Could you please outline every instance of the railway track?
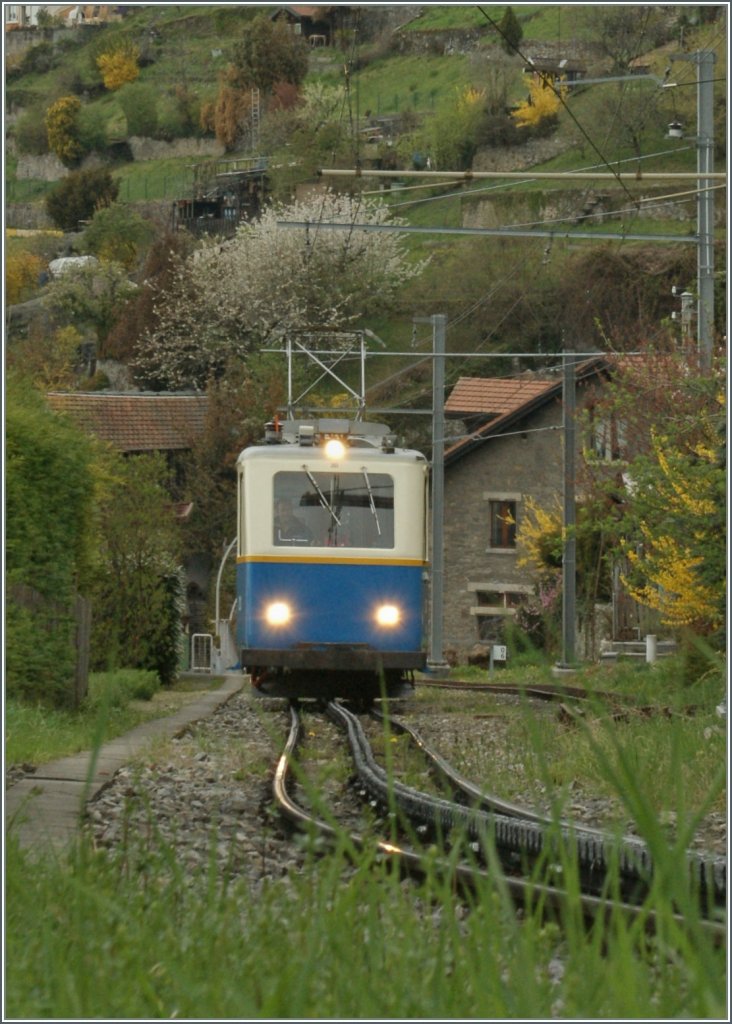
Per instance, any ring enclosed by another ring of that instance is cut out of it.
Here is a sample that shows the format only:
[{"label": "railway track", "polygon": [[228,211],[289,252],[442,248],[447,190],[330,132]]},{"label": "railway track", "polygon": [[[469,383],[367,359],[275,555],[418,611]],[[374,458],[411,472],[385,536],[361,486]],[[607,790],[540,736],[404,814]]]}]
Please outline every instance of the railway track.
[{"label": "railway track", "polygon": [[[643,915],[642,900],[653,877],[653,860],[644,843],[635,837],[614,837],[595,829],[577,828],[567,822],[554,822],[524,808],[495,798],[464,778],[404,723],[391,720],[391,727],[410,736],[428,762],[431,770],[459,795],[454,799],[423,792],[389,777],[376,760],[360,718],[339,702],[330,702],[325,711],[347,737],[356,772],[355,784],[365,800],[380,809],[386,818],[397,816],[401,824],[400,839],[395,841],[391,827],[389,837],[377,838],[351,830],[348,839],[356,850],[373,843],[381,855],[397,859],[402,870],[414,876],[435,869],[434,841],[445,851],[441,868],[451,872],[457,887],[470,892],[490,874],[500,870],[503,884],[517,904],[524,906],[540,901],[546,908],[559,908],[568,896],[548,870],[549,884],[537,883],[531,876],[539,863],[559,865],[568,854],[576,860],[583,890],[578,898],[588,920],[618,912],[634,916]],[[298,706],[292,703],[290,733],[275,774],[274,797],[282,813],[300,828],[315,829],[332,839],[338,837],[338,829],[297,802],[290,792],[291,769],[304,727]],[[691,883],[697,887],[708,928],[721,937],[727,932],[719,919],[726,899],[726,863],[692,853],[686,861]],[[621,879],[615,900],[606,895],[611,870]],[[457,867],[449,851],[458,844],[462,855]],[[654,922],[649,918],[646,923],[652,930]]]}]

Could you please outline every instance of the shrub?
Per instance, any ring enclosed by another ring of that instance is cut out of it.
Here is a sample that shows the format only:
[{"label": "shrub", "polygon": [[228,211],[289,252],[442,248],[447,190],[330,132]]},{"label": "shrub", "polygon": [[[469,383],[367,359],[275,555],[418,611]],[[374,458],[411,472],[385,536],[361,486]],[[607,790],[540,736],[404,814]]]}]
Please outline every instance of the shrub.
[{"label": "shrub", "polygon": [[139,48],[128,40],[123,40],[114,49],[100,54],[96,59],[97,66],[101,74],[104,85],[107,90],[114,91],[129,83],[133,82],[139,77]]},{"label": "shrub", "polygon": [[124,113],[127,123],[127,136],[136,136],[151,137],[155,136],[158,127],[157,94],[152,87],[136,82],[124,86],[119,92],[118,99]]},{"label": "shrub", "polygon": [[6,301],[8,305],[16,304],[29,297],[31,292],[37,287],[41,270],[41,261],[39,257],[27,251],[15,251],[9,253],[6,258],[5,276],[6,292]]},{"label": "shrub", "polygon": [[91,673],[89,681],[89,694],[88,701],[91,706],[123,707],[131,700],[150,700],[160,690],[160,682],[155,672],[150,670],[130,669],[122,669],[107,673]]},{"label": "shrub", "polygon": [[6,579],[8,599],[6,610],[6,693],[50,702],[62,707],[73,700],[74,643],[72,605],[75,589],[87,580],[93,536],[92,511],[94,502],[93,445],[83,434],[49,411],[40,395],[11,377],[8,381],[6,419]]},{"label": "shrub", "polygon": [[24,154],[43,155],[49,152],[49,146],[48,135],[43,112],[37,109],[27,109],[17,120],[13,132],[18,151]]},{"label": "shrub", "polygon": [[81,102],[76,96],[71,95],[62,97],[50,106],[46,113],[45,122],[50,150],[55,153],[66,166],[70,167],[77,163],[83,152],[83,145],[80,138],[79,117],[81,109]]},{"label": "shrub", "polygon": [[110,205],[118,198],[119,184],[105,168],[71,173],[50,192],[46,198],[46,210],[56,226],[63,230],[70,231],[77,230],[80,221],[90,219],[96,210]]},{"label": "shrub", "polygon": [[92,666],[96,669],[134,668],[154,671],[164,685],[173,682],[178,666],[178,644],[183,586],[177,566],[179,543],[178,528],[171,511],[164,458],[156,455],[140,455],[128,460],[116,459],[109,466],[108,490],[100,511],[100,523],[104,544],[93,590],[94,610],[92,642]]},{"label": "shrub", "polygon": [[136,263],[153,238],[154,230],[150,223],[128,207],[114,203],[95,212],[91,223],[84,233],[84,243],[86,250],[104,260],[114,260],[130,270]]},{"label": "shrub", "polygon": [[108,145],[105,114],[99,107],[88,106],[81,109],[78,120],[78,138],[84,154],[94,151],[100,153],[106,152]]}]

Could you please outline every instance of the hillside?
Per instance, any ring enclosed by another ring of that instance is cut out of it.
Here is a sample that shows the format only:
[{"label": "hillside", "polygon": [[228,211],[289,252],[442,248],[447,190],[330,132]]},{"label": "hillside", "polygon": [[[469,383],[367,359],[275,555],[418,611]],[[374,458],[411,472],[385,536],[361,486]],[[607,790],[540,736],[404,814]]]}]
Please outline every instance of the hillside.
[{"label": "hillside", "polygon": [[[335,27],[328,46],[311,46],[303,88],[308,103],[295,109],[287,90],[263,99],[253,122],[253,100],[235,113],[233,131],[226,137],[224,74],[261,10],[251,7],[175,5],[132,8],[122,21],[106,26],[55,27],[9,35],[6,56],[6,225],[15,229],[49,225],[44,200],[75,167],[108,167],[119,186],[118,201],[163,232],[170,227],[171,203],[192,196],[199,167],[209,161],[266,160],[272,197],[283,200],[317,184],[320,168],[434,168],[443,169],[560,171],[569,169],[694,171],[695,145],[666,139],[667,124],[680,119],[693,129],[696,121],[694,69],[689,62],[672,63],[679,89],[660,89],[652,79],[569,88],[559,109],[526,129],[517,129],[509,113],[526,99],[528,61],[576,64],[586,77],[602,77],[618,62],[662,76],[675,53],[709,47],[716,51],[719,82],[714,108],[716,160],[724,159],[727,25],[723,8],[708,8],[702,23],[692,24],[685,7],[666,7],[631,25],[614,21],[612,7],[524,5],[515,9],[521,34],[516,53],[506,53],[499,30],[474,6],[364,8]],[[566,343],[582,349],[631,344],[669,332],[673,285],[694,286],[695,246],[632,238],[694,235],[696,214],[694,194],[667,183],[639,188],[616,181],[578,184],[538,178],[519,182],[473,182],[444,187],[402,179],[383,196],[408,223],[427,229],[507,227],[542,229],[540,237],[461,238],[439,233],[409,236],[412,258],[430,257],[428,269],[402,292],[397,308],[384,315],[376,308],[366,325],[398,351],[410,344],[412,316],[445,311],[450,321],[448,344],[453,351],[557,352]],[[69,96],[79,99],[79,159],[71,168],[49,152],[45,118],[52,103]],[[136,77],[120,87],[106,88],[99,69],[99,56],[124,49],[136,53]],[[86,251],[83,234],[32,242],[42,266],[60,252]],[[417,403],[425,387],[421,370],[398,377],[399,399]],[[391,377],[395,361],[373,366],[376,379]],[[380,182],[364,178],[358,185],[367,193],[380,192]],[[715,216],[723,233],[725,211],[720,199]],[[26,286],[21,298],[35,300],[39,290]],[[499,20],[507,9],[490,7]]]}]

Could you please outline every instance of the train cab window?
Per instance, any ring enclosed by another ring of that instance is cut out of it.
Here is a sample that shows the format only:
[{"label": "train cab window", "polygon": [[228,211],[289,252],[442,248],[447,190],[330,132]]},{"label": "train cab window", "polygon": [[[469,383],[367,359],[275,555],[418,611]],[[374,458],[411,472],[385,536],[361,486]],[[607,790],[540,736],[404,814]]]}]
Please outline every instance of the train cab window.
[{"label": "train cab window", "polygon": [[298,472],[282,472],[275,474],[273,500],[273,543],[277,545],[302,546],[394,548],[394,480],[386,474],[373,474],[366,471],[345,473],[315,472],[305,470]]}]

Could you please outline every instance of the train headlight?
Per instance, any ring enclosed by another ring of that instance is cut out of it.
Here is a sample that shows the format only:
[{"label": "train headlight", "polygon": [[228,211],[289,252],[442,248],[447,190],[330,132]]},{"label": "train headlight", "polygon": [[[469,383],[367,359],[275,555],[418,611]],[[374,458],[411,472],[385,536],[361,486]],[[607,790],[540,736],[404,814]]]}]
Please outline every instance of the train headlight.
[{"label": "train headlight", "polygon": [[271,626],[282,626],[288,624],[292,617],[292,612],[290,606],[286,603],[282,601],[275,601],[266,606],[265,611],[265,620]]},{"label": "train headlight", "polygon": [[330,461],[335,462],[342,460],[344,458],[346,450],[345,446],[342,441],[335,438],[331,438],[326,443],[324,447],[324,452],[326,456]]},{"label": "train headlight", "polygon": [[398,606],[391,604],[384,604],[377,608],[375,617],[378,625],[386,628],[398,626],[401,620],[401,612]]}]

